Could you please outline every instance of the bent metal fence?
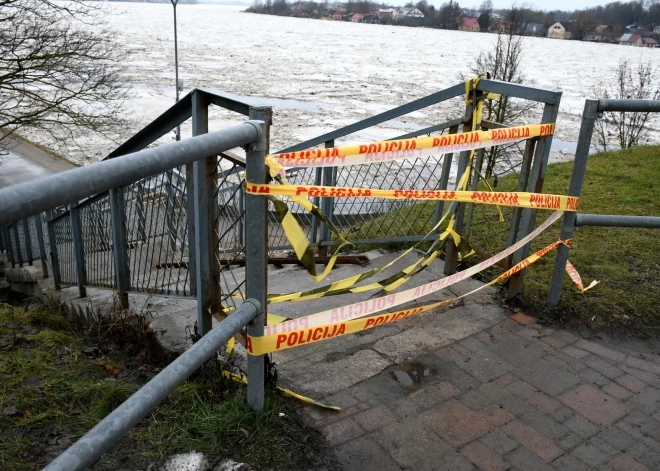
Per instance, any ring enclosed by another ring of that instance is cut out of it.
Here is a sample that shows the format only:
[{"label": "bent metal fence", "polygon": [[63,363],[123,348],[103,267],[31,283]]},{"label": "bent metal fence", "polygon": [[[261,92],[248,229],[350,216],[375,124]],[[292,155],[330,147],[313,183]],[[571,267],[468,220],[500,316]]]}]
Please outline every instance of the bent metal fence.
[{"label": "bent metal fence", "polygon": [[[585,103],[575,157],[568,192],[569,196],[580,197],[582,190],[592,138],[596,121],[604,112],[634,112],[641,113],[660,112],[660,101],[654,100],[637,100],[587,99]],[[660,217],[654,216],[632,216],[583,214],[572,212],[566,212],[563,219],[560,235],[560,240],[568,240],[572,238],[574,231],[583,226],[629,227],[660,228]],[[555,307],[560,301],[565,269],[568,261],[568,247],[561,243],[557,250],[548,297],[548,304]]]}]

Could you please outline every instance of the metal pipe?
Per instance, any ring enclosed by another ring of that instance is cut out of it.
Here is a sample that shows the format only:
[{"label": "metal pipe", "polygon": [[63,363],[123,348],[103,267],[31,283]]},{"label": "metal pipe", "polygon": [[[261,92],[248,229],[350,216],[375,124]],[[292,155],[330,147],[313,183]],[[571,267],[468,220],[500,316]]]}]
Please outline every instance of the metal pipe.
[{"label": "metal pipe", "polygon": [[[580,197],[586,170],[593,132],[598,114],[599,100],[587,99],[585,103],[575,157],[568,192],[569,196]],[[557,252],[548,295],[548,302],[549,306],[555,306],[559,303],[563,281],[564,272],[568,258],[568,247],[561,243],[557,248]],[[576,212],[567,212],[564,214],[560,236],[560,240],[567,240],[572,237],[575,226]]]},{"label": "metal pipe", "polygon": [[[245,214],[246,226],[246,263],[247,297],[257,299],[262,305],[266,307],[267,279],[267,256],[268,224],[267,213],[268,201],[263,195],[246,194],[246,210]],[[248,355],[248,404],[258,413],[263,412],[264,402],[264,371],[266,356],[262,355],[256,356]],[[264,159],[267,146],[265,138],[265,132],[261,132],[261,140],[252,144],[246,149],[247,173],[251,183],[265,183],[267,174]],[[261,312],[247,327],[248,336],[257,337],[263,336],[265,323],[265,313]]]},{"label": "metal pipe", "polygon": [[86,267],[86,263],[84,251],[84,244],[82,234],[82,227],[80,215],[80,208],[71,204],[69,211],[75,260],[75,267],[77,278],[77,284],[79,292],[79,296],[82,298],[86,297],[87,274]]},{"label": "metal pipe", "polygon": [[43,230],[41,216],[41,214],[38,214],[34,216],[35,218],[35,224],[40,254],[42,272],[43,278],[48,278],[49,274],[48,271],[47,260],[47,256],[45,248],[45,244]]},{"label": "metal pipe", "polygon": [[243,124],[155,148],[147,149],[123,156],[121,159],[111,159],[59,173],[36,180],[0,189],[0,224],[4,224],[76,201],[110,189],[128,185],[145,177],[163,172],[171,168],[181,166],[258,140],[260,129],[259,125],[249,121]]},{"label": "metal pipe", "polygon": [[26,218],[22,221],[23,225],[23,232],[24,240],[26,247],[27,261],[29,266],[33,266],[32,242],[30,233],[29,224],[29,218]]},{"label": "metal pipe", "polygon": [[155,377],[135,393],[86,434],[48,465],[43,471],[75,471],[85,469],[95,462],[102,454],[118,441],[136,424],[149,413],[169,394],[185,380],[249,322],[262,312],[262,306],[257,300],[249,299],[225,319],[215,328],[180,356]]},{"label": "metal pipe", "polygon": [[660,228],[660,217],[650,216],[632,216],[610,215],[581,214],[577,213],[575,221],[575,226],[579,227],[586,226],[626,227],[653,228]]},{"label": "metal pipe", "polygon": [[110,189],[109,194],[112,238],[113,246],[113,255],[115,270],[115,278],[120,304],[122,309],[129,309],[128,292],[130,288],[131,277],[130,273],[127,235],[126,220],[122,215],[123,213],[122,208],[124,202],[121,196],[123,189],[120,188],[116,189]]},{"label": "metal pipe", "polygon": [[600,113],[605,112],[615,112],[619,111],[626,112],[660,112],[660,100],[654,100],[618,99],[602,99],[592,101],[598,101],[598,107],[597,111]]}]

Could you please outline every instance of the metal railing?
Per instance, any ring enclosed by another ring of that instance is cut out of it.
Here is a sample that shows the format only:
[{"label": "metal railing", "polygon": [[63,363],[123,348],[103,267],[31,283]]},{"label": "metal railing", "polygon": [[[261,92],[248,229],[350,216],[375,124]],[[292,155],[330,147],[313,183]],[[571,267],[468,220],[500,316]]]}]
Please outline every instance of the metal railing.
[{"label": "metal railing", "polygon": [[[216,213],[218,154],[236,147],[246,146],[248,160],[264,162],[266,147],[266,124],[262,121],[254,121],[210,133],[206,128],[206,105],[193,96],[195,137],[160,147],[140,151],[40,179],[37,186],[32,182],[11,186],[0,190],[0,226],[10,223],[9,229],[19,250],[11,254],[21,262],[20,240],[24,236],[28,259],[31,246],[29,217],[33,219],[36,230],[44,212],[65,205],[70,205],[70,211],[49,218],[48,233],[56,286],[74,281],[84,297],[86,285],[112,283],[106,279],[108,251],[112,252],[115,286],[125,294],[129,277],[129,242],[135,235],[127,231],[126,196],[141,192],[140,185],[166,178],[165,189],[155,186],[154,190],[172,194],[178,185],[175,173],[185,165],[192,165],[195,225],[194,245],[197,286],[198,322],[201,339],[49,465],[47,469],[83,469],[93,462],[233,336],[245,327],[250,336],[263,335],[266,280],[266,259],[258,256],[266,252],[265,230],[262,237],[253,234],[245,240],[245,251],[258,255],[248,266],[250,283],[247,292],[263,292],[259,300],[247,300],[211,331],[211,316],[217,310],[220,293],[216,266],[212,262],[217,244]],[[264,356],[250,356],[248,363],[248,403],[257,412],[263,411],[264,391]],[[180,250],[170,246],[179,236],[172,238],[172,227],[177,235],[179,223],[172,225],[165,217],[161,235],[167,252]],[[166,196],[167,215],[189,208],[187,201]],[[247,212],[253,211],[264,201],[247,198]],[[45,244],[38,243],[41,257],[45,257]],[[265,218],[259,223],[266,228]]]},{"label": "metal railing", "polygon": [[[660,101],[654,100],[637,100],[587,99],[585,103],[575,157],[568,192],[569,196],[580,197],[586,171],[593,133],[596,121],[604,112],[660,112]],[[596,215],[566,212],[563,219],[560,235],[560,240],[567,240],[571,239],[575,230],[581,226],[635,227],[660,228],[660,217],[646,216]],[[548,304],[555,307],[560,301],[565,268],[568,260],[568,246],[560,244],[557,250],[548,296]]]}]

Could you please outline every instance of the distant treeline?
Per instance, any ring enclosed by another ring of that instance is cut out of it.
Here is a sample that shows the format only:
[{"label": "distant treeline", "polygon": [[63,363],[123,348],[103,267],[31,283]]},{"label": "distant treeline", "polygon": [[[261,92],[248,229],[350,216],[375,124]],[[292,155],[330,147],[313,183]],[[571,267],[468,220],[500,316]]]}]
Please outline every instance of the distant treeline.
[{"label": "distant treeline", "polygon": [[[120,2],[141,3],[165,3],[170,4],[173,2],[170,0],[110,0],[108,1],[115,2]],[[179,0],[175,3],[180,4],[197,4],[200,3],[196,0]]]}]

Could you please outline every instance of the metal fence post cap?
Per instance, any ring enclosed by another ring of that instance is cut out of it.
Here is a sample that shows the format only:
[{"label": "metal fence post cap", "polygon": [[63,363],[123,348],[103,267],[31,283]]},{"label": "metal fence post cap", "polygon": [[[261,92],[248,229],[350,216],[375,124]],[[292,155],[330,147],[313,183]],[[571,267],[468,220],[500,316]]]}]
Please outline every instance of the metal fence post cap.
[{"label": "metal fence post cap", "polygon": [[254,142],[248,145],[248,151],[255,152],[267,151],[266,147],[267,145],[265,135],[265,122],[261,120],[250,120],[246,122],[256,128],[257,132],[257,137]]},{"label": "metal fence post cap", "polygon": [[256,299],[254,298],[250,298],[246,300],[245,303],[251,303],[257,309],[257,313],[261,312],[262,308],[262,307],[261,303]]}]

